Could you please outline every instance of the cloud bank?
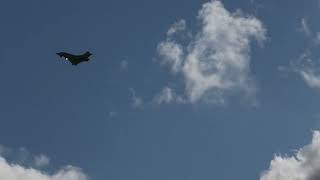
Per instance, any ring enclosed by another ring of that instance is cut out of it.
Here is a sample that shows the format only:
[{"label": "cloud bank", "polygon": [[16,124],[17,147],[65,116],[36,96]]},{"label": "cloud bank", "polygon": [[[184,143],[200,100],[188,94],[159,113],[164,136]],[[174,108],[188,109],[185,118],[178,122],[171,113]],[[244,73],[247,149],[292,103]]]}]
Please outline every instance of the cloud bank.
[{"label": "cloud bank", "polygon": [[227,96],[240,92],[250,95],[255,94],[256,88],[250,72],[250,44],[252,40],[256,40],[261,43],[266,39],[266,30],[261,22],[255,17],[245,15],[239,11],[232,13],[225,9],[223,5],[220,1],[212,0],[202,6],[197,18],[200,28],[194,35],[189,36],[188,42],[179,42],[179,38],[185,35],[186,31],[186,20],[181,20],[173,24],[167,33],[167,39],[159,43],[157,50],[161,64],[168,66],[173,74],[178,75],[182,77],[185,85],[185,98],[187,102],[194,103],[199,101],[216,102],[223,102]]},{"label": "cloud bank", "polygon": [[311,143],[298,150],[296,154],[292,156],[275,156],[273,160],[271,161],[269,169],[262,174],[260,180],[320,180],[320,131],[314,131],[313,136]]},{"label": "cloud bank", "polygon": [[31,168],[27,168],[16,164],[11,164],[6,161],[3,157],[0,157],[0,179],[7,180],[89,180],[89,178],[78,168],[77,168],[70,166],[64,168],[51,175],[47,174],[36,169]]},{"label": "cloud bank", "polygon": [[[33,159],[27,160],[31,162],[25,162],[20,160],[21,156],[21,151],[25,152],[22,158],[24,159],[28,159],[30,158],[25,156],[26,153],[29,157],[29,152],[24,148],[20,148],[18,152],[16,153],[11,149],[4,146],[0,145],[0,179],[3,180],[89,180],[89,177],[83,173],[81,169],[76,167],[71,166],[67,166],[55,172],[50,174],[36,168],[42,168],[49,165],[50,161],[49,157],[42,154],[40,155],[33,156]],[[5,157],[10,154],[14,154],[18,161],[14,163],[9,162]]]}]

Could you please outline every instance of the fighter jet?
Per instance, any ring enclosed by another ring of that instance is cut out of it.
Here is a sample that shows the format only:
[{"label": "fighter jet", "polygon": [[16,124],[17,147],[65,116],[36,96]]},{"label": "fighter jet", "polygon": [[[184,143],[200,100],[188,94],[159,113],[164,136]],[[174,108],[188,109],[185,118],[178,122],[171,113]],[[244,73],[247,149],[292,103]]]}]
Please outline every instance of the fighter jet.
[{"label": "fighter jet", "polygon": [[88,51],[80,55],[74,55],[69,53],[63,52],[55,53],[62,58],[63,58],[68,61],[73,65],[75,66],[82,62],[88,61],[90,60],[89,58],[92,54]]}]

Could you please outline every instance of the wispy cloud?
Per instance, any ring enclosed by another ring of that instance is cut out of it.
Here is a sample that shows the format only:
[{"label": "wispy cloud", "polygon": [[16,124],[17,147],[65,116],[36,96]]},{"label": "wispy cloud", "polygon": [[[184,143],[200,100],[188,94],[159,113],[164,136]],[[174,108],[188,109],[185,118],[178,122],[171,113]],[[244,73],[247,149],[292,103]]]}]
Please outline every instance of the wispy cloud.
[{"label": "wispy cloud", "polygon": [[301,30],[305,35],[309,37],[313,35],[313,34],[309,26],[308,22],[306,18],[302,18],[301,21],[301,29],[300,27]]},{"label": "wispy cloud", "polygon": [[38,168],[42,168],[49,165],[50,163],[50,158],[45,155],[41,154],[39,155],[34,156],[34,165]]},{"label": "wispy cloud", "polygon": [[117,116],[117,112],[113,111],[109,111],[108,116],[111,118],[115,118]]},{"label": "wispy cloud", "polygon": [[180,20],[176,22],[171,26],[167,32],[167,35],[170,36],[183,31],[186,29],[186,21],[183,19]]},{"label": "wispy cloud", "polygon": [[137,96],[135,90],[132,88],[130,88],[130,89],[132,96],[132,107],[138,109],[142,109],[144,106],[143,99],[141,97]]},{"label": "wispy cloud", "polygon": [[124,70],[128,68],[128,64],[129,65],[127,60],[121,60],[120,63],[120,68]]},{"label": "wispy cloud", "polygon": [[155,96],[154,101],[158,104],[163,104],[178,103],[180,104],[185,103],[186,100],[182,97],[176,94],[174,90],[168,87],[164,87],[160,93],[159,94]]},{"label": "wispy cloud", "polygon": [[253,7],[254,13],[257,14],[258,14],[259,9],[263,8],[264,7],[263,4],[263,0],[250,0],[250,2]]},{"label": "wispy cloud", "polygon": [[167,34],[167,39],[159,43],[157,50],[162,63],[169,67],[172,73],[176,75],[182,76],[185,83],[185,96],[187,101],[191,103],[202,101],[219,103],[224,102],[227,96],[236,92],[242,92],[248,95],[254,95],[256,90],[255,84],[250,73],[250,43],[252,39],[262,43],[266,38],[266,30],[261,22],[253,16],[245,15],[239,11],[232,13],[225,9],[223,5],[220,1],[213,0],[204,4],[199,12],[198,19],[201,26],[194,36],[190,36],[191,38],[189,42],[179,43],[179,35],[183,36],[186,31],[186,24],[185,20],[181,20],[174,24],[169,30]]},{"label": "wispy cloud", "polygon": [[320,69],[319,62],[315,61],[314,50],[318,51],[318,48],[320,44],[320,33],[318,32],[315,33],[310,27],[308,22],[306,18],[302,18],[300,28],[306,37],[307,46],[305,48],[297,60],[291,61],[289,67],[281,67],[280,70],[292,71],[298,74],[310,88],[313,88],[320,89]]},{"label": "wispy cloud", "polygon": [[313,136],[311,143],[298,150],[296,154],[292,156],[286,156],[276,155],[272,161],[271,161],[269,169],[264,172],[261,176],[260,180],[319,180],[320,178],[320,131],[314,131]]},{"label": "wispy cloud", "polygon": [[11,150],[11,149],[7,147],[0,144],[0,156],[5,156],[12,151]]},{"label": "wispy cloud", "polygon": [[312,88],[316,88],[319,89],[320,87],[320,74],[316,74],[312,69],[301,69],[299,72],[302,77],[308,86]]}]

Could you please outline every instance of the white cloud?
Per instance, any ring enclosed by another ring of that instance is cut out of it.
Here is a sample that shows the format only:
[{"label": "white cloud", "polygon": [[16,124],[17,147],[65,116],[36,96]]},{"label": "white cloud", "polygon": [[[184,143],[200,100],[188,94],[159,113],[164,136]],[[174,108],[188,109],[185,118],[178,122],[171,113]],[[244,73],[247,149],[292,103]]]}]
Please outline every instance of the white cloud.
[{"label": "white cloud", "polygon": [[163,88],[161,92],[156,96],[155,95],[155,99],[154,99],[156,103],[161,104],[169,104],[173,102],[179,103],[183,103],[185,102],[184,98],[181,97],[176,94],[173,89],[169,88],[170,87],[167,87]]},{"label": "white cloud", "polygon": [[16,164],[11,164],[6,161],[3,157],[0,157],[0,179],[3,180],[89,180],[89,178],[78,168],[70,166],[64,168],[51,175],[32,168],[23,167],[23,166]]},{"label": "white cloud", "polygon": [[302,69],[300,70],[299,71],[299,72],[303,79],[309,87],[314,88],[315,88],[319,89],[320,87],[320,75],[315,74],[313,70],[311,69]]},{"label": "white cloud", "polygon": [[50,161],[50,160],[51,159],[46,156],[42,154],[40,155],[34,156],[34,165],[39,168],[45,167],[45,166],[49,165]]},{"label": "white cloud", "polygon": [[[83,173],[81,169],[73,166],[66,166],[62,168],[54,173],[48,173],[35,168],[41,168],[50,164],[50,160],[47,156],[43,155],[33,156],[32,155],[33,159],[28,159],[31,154],[26,148],[20,148],[16,150],[0,145],[0,180],[89,180],[89,177]],[[12,156],[10,162],[6,160],[7,156]]]},{"label": "white cloud", "polygon": [[183,51],[182,46],[173,41],[169,40],[165,40],[167,41],[161,42],[158,46],[158,53],[162,59],[161,63],[165,65],[169,65],[171,67],[171,71],[174,73],[182,72],[181,71],[182,69],[183,53],[184,55]]},{"label": "white cloud", "polygon": [[143,108],[143,103],[144,105],[142,98],[137,96],[134,89],[132,88],[130,88],[130,90],[132,94],[132,104],[133,108],[135,108],[139,109]]},{"label": "white cloud", "polygon": [[[158,54],[160,55],[162,63],[170,67],[171,71],[180,75],[184,78],[185,86],[185,94],[188,101],[192,103],[200,101],[222,102],[228,94],[232,94],[236,92],[243,92],[247,94],[254,94],[256,89],[250,74],[250,42],[254,39],[262,43],[266,39],[265,35],[266,31],[261,22],[253,16],[246,16],[238,12],[231,13],[225,9],[220,1],[212,0],[211,2],[205,3],[199,13],[198,18],[201,28],[191,39],[186,45],[179,44],[177,40],[170,36],[158,45]],[[174,24],[170,29],[176,29]]]},{"label": "white cloud", "polygon": [[315,131],[313,135],[312,142],[309,144],[298,150],[296,154],[292,156],[275,156],[273,160],[271,161],[269,169],[262,174],[260,180],[320,180],[320,131]]},{"label": "white cloud", "polygon": [[186,21],[183,19],[180,20],[176,22],[171,26],[167,32],[167,35],[170,36],[176,33],[178,33],[185,30],[186,28]]}]

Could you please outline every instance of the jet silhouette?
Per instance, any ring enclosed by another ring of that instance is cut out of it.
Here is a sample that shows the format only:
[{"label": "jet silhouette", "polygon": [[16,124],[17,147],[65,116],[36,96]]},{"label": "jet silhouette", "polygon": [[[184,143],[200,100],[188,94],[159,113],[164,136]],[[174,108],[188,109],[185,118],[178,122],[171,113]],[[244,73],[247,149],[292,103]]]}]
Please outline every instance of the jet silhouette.
[{"label": "jet silhouette", "polygon": [[90,60],[89,58],[92,54],[88,51],[80,55],[74,55],[69,53],[63,52],[55,53],[62,58],[63,58],[71,63],[71,64],[76,66],[77,65],[82,62],[88,61]]}]

